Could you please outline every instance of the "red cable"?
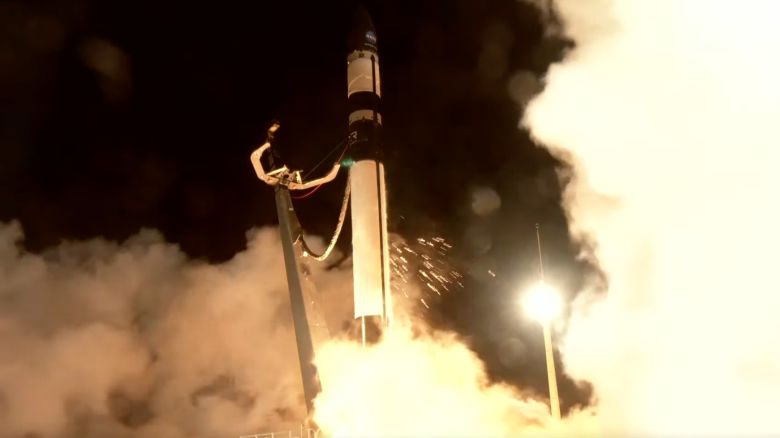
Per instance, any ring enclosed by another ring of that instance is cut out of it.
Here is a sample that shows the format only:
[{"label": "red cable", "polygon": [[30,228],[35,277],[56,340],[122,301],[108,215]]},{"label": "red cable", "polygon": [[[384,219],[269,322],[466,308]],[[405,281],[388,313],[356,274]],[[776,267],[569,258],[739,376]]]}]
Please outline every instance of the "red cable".
[{"label": "red cable", "polygon": [[[292,196],[293,199],[304,199],[312,195],[320,189],[323,185],[322,184],[315,187],[309,191],[302,195],[296,196]],[[345,145],[345,146],[337,161],[338,162],[340,162],[345,154],[345,153],[347,149],[348,145]]]},{"label": "red cable", "polygon": [[310,196],[320,189],[323,185],[319,185],[302,195],[296,196],[292,196],[293,199],[304,199]]}]

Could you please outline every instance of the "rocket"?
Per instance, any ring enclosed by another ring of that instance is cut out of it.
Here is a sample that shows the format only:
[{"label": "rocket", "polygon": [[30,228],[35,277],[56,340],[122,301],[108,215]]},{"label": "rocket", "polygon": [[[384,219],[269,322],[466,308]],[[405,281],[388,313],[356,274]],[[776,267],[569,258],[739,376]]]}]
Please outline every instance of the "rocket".
[{"label": "rocket", "polygon": [[[381,98],[377,40],[374,26],[367,12],[361,8],[357,15],[357,22],[349,41],[350,49],[347,59],[348,104],[350,109],[347,145],[350,155],[343,163],[351,163],[349,170],[349,185],[336,230],[329,246],[322,256],[314,256],[319,260],[326,258],[337,241],[344,218],[346,200],[351,200],[354,294],[354,316],[362,321],[363,344],[366,344],[366,319],[379,319],[381,328],[389,326],[391,320],[390,271],[387,226],[387,206],[384,168],[380,136],[381,120],[379,109]],[[334,180],[342,164],[336,162],[327,175],[306,182],[300,171],[277,165],[271,160],[272,170],[266,171],[262,159],[263,154],[269,151],[279,124],[274,122],[269,129],[265,143],[250,154],[250,158],[258,178],[274,188],[295,333],[306,406],[309,413],[313,412],[315,398],[321,389],[314,361],[314,351],[303,291],[301,268],[298,262],[299,254],[311,255],[293,207],[290,192],[316,188]]]},{"label": "rocket", "polygon": [[381,318],[382,326],[389,326],[391,319],[390,271],[387,226],[387,204],[381,135],[382,121],[380,110],[381,96],[380,68],[376,32],[370,17],[365,9],[360,8],[357,13],[355,26],[349,40],[349,52],[347,58],[347,91],[349,114],[348,146],[352,163],[350,174],[354,296],[354,316],[361,319],[363,324],[363,339],[365,343],[365,317]]}]

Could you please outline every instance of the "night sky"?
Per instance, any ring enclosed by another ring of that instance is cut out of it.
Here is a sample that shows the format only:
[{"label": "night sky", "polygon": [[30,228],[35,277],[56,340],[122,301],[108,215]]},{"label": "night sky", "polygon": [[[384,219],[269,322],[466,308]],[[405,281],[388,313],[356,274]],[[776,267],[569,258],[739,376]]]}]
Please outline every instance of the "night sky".
[{"label": "night sky", "polygon": [[[282,129],[277,149],[288,166],[308,170],[344,139],[347,130],[346,43],[357,2],[239,2],[54,0],[50,1],[2,1],[0,13],[0,221],[19,220],[25,231],[27,249],[38,251],[63,241],[96,237],[123,240],[145,227],[158,229],[192,257],[218,263],[244,249],[248,228],[277,223],[272,191],[257,179],[247,157],[261,143],[271,119],[281,120]],[[400,0],[364,2],[377,27],[382,77],[384,135],[391,230],[410,240],[441,235],[454,246],[447,261],[467,276],[465,287],[434,302],[428,318],[436,325],[457,330],[484,359],[493,378],[527,386],[544,395],[547,389],[539,328],[519,317],[514,303],[521,286],[533,280],[537,268],[534,223],[542,224],[547,275],[571,295],[592,268],[574,259],[579,249],[569,239],[557,173],[566,170],[518,128],[523,102],[540,89],[546,68],[561,57],[569,44],[545,29],[554,18],[516,0]],[[306,232],[329,237],[336,222],[345,180],[344,175],[309,198],[295,203]],[[474,213],[473,195],[487,192],[496,194],[501,207],[484,217]],[[587,402],[590,393],[567,380],[561,383],[564,407]],[[521,339],[529,350],[522,361],[513,349],[512,339]],[[349,251],[349,228],[341,237],[340,249]]]}]

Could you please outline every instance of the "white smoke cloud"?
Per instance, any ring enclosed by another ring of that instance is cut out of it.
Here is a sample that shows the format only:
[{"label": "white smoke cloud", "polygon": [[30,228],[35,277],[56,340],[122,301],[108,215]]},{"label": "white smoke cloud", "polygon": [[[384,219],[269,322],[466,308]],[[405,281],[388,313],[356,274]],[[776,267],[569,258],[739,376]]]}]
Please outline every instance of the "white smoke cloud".
[{"label": "white smoke cloud", "polygon": [[[188,259],[176,246],[164,242],[157,232],[143,231],[120,245],[102,240],[65,243],[42,254],[30,254],[21,248],[23,237],[19,224],[0,224],[0,365],[0,437],[195,437],[236,436],[242,433],[296,427],[305,415],[280,244],[275,228],[249,232],[248,248],[224,264],[212,265]],[[319,265],[309,266],[312,276],[331,286],[320,291],[327,301],[342,303],[347,298],[349,271],[325,271]],[[338,319],[332,308],[327,309],[331,319]]]},{"label": "white smoke cloud", "polygon": [[[248,433],[296,429],[305,415],[281,249],[275,228],[249,232],[247,250],[216,266],[192,260],[154,231],[143,231],[121,244],[100,240],[64,243],[41,254],[26,253],[19,224],[0,224],[0,343],[0,436],[160,438],[235,436]],[[330,269],[302,260],[319,291],[317,302],[330,330],[331,339],[319,345],[316,360],[324,390],[316,400],[315,419],[325,432],[340,436],[399,436],[532,433],[540,436],[576,430],[579,436],[597,436],[591,411],[577,411],[563,424],[551,424],[547,404],[509,386],[491,383],[479,358],[453,334],[429,330],[416,313],[423,291],[410,283],[395,302],[397,324],[377,343],[363,350],[352,327],[350,270]]]},{"label": "white smoke cloud", "polygon": [[567,33],[578,45],[563,62],[550,68],[544,92],[529,105],[524,122],[535,138],[574,168],[564,200],[574,234],[594,244],[594,256],[610,282],[606,295],[587,290],[576,303],[562,350],[568,372],[594,383],[601,420],[618,434],[741,436],[780,433],[780,425],[774,417],[780,390],[780,282],[774,272],[779,239],[780,208],[776,205],[780,135],[776,125],[780,117],[780,28],[776,24],[780,3],[772,0],[557,0]]}]

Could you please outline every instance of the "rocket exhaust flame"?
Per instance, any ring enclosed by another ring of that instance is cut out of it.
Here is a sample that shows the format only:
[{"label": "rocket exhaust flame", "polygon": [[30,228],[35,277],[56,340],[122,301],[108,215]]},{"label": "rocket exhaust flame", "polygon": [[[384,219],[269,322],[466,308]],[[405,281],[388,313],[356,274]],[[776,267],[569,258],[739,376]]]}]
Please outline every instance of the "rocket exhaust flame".
[{"label": "rocket exhaust flame", "polygon": [[489,383],[482,365],[476,355],[452,335],[427,331],[423,327],[397,322],[379,343],[362,348],[353,341],[334,341],[319,350],[316,363],[322,378],[324,390],[316,400],[314,419],[326,435],[335,437],[462,436],[517,436],[524,433],[530,436],[599,436],[590,413],[581,411],[573,413],[566,423],[552,422],[546,403],[525,397],[508,386]]}]

